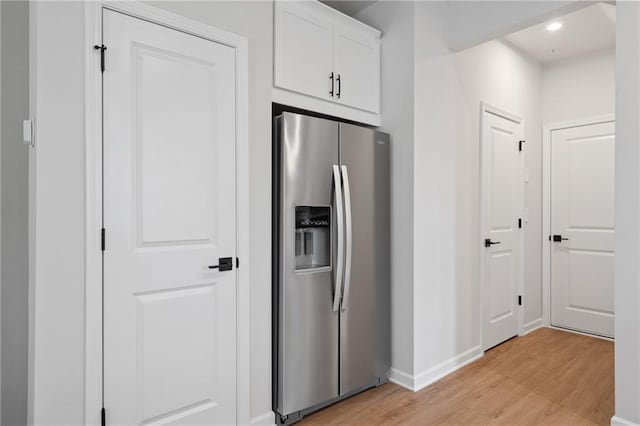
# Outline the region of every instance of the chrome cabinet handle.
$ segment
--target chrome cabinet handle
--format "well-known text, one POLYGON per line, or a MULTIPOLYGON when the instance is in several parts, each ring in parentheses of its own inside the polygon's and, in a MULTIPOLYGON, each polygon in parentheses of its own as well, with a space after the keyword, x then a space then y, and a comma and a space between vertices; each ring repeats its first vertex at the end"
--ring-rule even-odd
POLYGON ((342 180, 340 174, 340 170, 338 165, 333 165, 333 171, 334 185, 337 223, 337 260, 335 278, 335 287, 333 305, 333 311, 335 312, 339 311, 342 294, 342 287, 344 247, 344 233, 342 220, 343 220, 342 180))
POLYGON ((347 168, 345 165, 341 165, 344 190, 345 216, 345 226, 346 242, 345 246, 346 258, 345 264, 344 293, 342 299, 342 310, 344 311, 347 307, 350 291, 350 279, 352 260, 352 216, 351 205, 350 186, 347 168))
POLYGON ((336 80, 338 88, 337 87, 336 97, 339 99, 341 96, 341 76, 342 75, 338 74, 336 80))

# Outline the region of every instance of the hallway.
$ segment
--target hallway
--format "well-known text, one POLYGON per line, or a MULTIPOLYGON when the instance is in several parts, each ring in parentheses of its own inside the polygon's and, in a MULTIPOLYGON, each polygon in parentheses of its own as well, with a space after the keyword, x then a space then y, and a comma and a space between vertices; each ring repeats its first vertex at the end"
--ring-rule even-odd
POLYGON ((371 390, 308 417, 301 424, 311 425, 396 424, 495 424, 514 425, 555 424, 608 425, 614 411, 614 347, 613 342, 543 327, 523 337, 513 339, 486 352, 484 357, 418 392, 412 393, 392 383, 371 390))

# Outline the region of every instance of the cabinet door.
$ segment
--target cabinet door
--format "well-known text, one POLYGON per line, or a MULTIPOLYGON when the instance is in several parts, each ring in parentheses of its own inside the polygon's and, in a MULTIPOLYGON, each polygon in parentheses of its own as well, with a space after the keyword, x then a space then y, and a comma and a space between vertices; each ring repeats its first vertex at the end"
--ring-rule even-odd
POLYGON ((336 99, 346 105, 368 111, 378 113, 380 109, 380 39, 351 31, 336 26, 334 34, 334 70, 339 81, 336 85, 336 99))
POLYGON ((333 62, 332 54, 333 32, 333 24, 314 11, 319 5, 311 2, 275 2, 275 86, 323 99, 331 99, 331 82, 330 78, 333 62))

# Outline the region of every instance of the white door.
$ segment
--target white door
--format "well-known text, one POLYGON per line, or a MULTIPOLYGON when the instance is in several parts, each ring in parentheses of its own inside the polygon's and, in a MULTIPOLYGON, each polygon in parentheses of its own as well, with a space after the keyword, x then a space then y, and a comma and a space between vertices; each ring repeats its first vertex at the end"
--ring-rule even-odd
POLYGON ((380 42, 379 38, 367 37, 336 25, 334 36, 334 67, 336 75, 336 99, 349 106, 376 113, 380 111, 380 42))
POLYGON ((335 77, 332 73, 333 63, 333 24, 328 20, 324 19, 318 10, 317 14, 313 9, 322 9, 323 5, 309 2, 275 1, 275 68, 274 72, 275 86, 327 100, 333 99, 331 94, 335 77))
POLYGON ((523 196, 522 155, 520 151, 520 142, 523 138, 523 124, 484 110, 483 116, 481 151, 481 188, 483 271, 483 328, 483 351, 519 334, 519 322, 518 293, 521 285, 522 275, 521 217, 523 209, 523 196))
POLYGON ((613 121, 552 131, 551 142, 551 263, 551 325, 612 337, 614 333, 614 209, 615 125, 613 121))
POLYGON ((106 69, 103 75, 104 94, 104 224, 106 231, 106 249, 104 253, 104 402, 108 424, 231 424, 235 422, 236 400, 236 270, 209 269, 222 257, 236 258, 235 200, 235 51, 231 48, 106 9, 103 16, 103 35, 106 48, 106 69))

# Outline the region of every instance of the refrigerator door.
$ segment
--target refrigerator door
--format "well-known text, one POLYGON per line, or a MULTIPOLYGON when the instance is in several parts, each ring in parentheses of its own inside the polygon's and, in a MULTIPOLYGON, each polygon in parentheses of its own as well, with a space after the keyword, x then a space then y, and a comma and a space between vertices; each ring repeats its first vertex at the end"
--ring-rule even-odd
POLYGON ((370 386, 386 378, 390 368, 390 188, 390 158, 389 135, 371 129, 340 123, 340 156, 344 187, 346 225, 345 246, 345 274, 340 323, 340 394, 344 395, 370 386))
POLYGON ((336 269, 337 227, 335 202, 334 167, 338 165, 338 123, 289 113, 285 113, 277 119, 276 152, 280 180, 276 184, 276 213, 280 219, 276 231, 280 240, 278 249, 276 302, 277 306, 277 411, 283 416, 317 405, 338 396, 338 373, 339 311, 333 309, 335 291, 334 274, 336 269))

